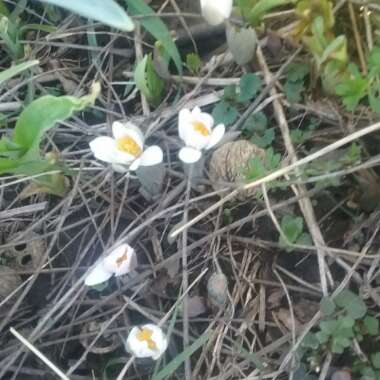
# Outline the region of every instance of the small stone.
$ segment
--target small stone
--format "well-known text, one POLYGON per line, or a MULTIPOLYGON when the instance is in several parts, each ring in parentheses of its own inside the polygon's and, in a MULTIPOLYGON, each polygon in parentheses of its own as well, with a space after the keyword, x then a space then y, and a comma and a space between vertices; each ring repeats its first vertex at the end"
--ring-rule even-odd
POLYGON ((226 276, 222 273, 214 273, 209 279, 207 284, 208 296, 208 301, 212 307, 221 308, 226 304, 228 296, 228 281, 226 276))

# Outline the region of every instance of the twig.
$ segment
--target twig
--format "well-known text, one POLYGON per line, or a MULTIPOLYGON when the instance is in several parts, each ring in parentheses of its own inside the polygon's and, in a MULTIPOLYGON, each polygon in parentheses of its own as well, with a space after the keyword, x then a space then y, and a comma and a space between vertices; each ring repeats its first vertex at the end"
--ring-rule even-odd
POLYGON ((41 352, 27 340, 13 328, 11 326, 10 331, 23 345, 24 345, 32 352, 43 362, 53 371, 57 374, 61 380, 71 380, 53 363, 41 352))

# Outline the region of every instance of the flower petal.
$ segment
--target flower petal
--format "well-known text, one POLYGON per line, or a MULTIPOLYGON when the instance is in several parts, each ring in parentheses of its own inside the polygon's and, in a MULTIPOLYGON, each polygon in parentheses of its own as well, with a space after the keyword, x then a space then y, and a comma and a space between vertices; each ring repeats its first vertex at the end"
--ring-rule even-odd
POLYGON ((178 118, 178 125, 179 137, 183 140, 185 141, 186 135, 186 130, 191 122, 192 116, 192 114, 190 110, 188 109, 184 109, 180 110, 178 118))
POLYGON ((98 137, 93 140, 89 143, 90 148, 96 158, 100 160, 109 163, 115 162, 114 161, 117 148, 116 146, 116 142, 113 138, 105 136, 101 136, 103 137, 98 137))
POLYGON ((139 167, 141 164, 141 158, 138 158, 136 159, 130 164, 129 169, 131 171, 136 171, 139 167))
POLYGON ((105 268, 103 260, 100 260, 90 271, 86 277, 85 280, 85 284, 88 286, 94 286, 102 283, 106 281, 110 278, 111 278, 113 274, 105 268))
POLYGON ((155 146, 148 147, 142 154, 140 157, 141 160, 140 165, 143 166, 151 166, 156 165, 162 162, 163 160, 163 152, 161 148, 159 146, 155 145, 155 146))
POLYGON ((112 273, 116 276, 120 276, 128 273, 132 271, 136 268, 137 264, 136 254, 134 249, 127 244, 122 244, 111 252, 109 255, 104 258, 104 268, 108 271, 112 273))
POLYGON ((229 18, 232 11, 233 0, 217 0, 219 1, 211 0, 201 0, 201 5, 202 15, 205 19, 210 25, 217 25, 221 23, 226 19, 229 18))
POLYGON ((213 147, 219 143, 222 139, 225 133, 225 128, 224 124, 220 124, 216 126, 212 131, 209 142, 206 148, 207 149, 209 149, 213 147))
POLYGON ((121 151, 117 149, 117 145, 115 140, 110 137, 105 136, 96 138, 90 142, 90 148, 96 158, 102 161, 109 163, 124 164, 128 164, 135 159, 135 157, 127 153, 121 151))
POLYGON ((193 148, 191 147, 183 147, 179 152, 179 159, 185 163, 189 164, 197 162, 201 157, 202 155, 201 151, 193 148))
POLYGON ((112 127, 113 135, 115 139, 119 139, 126 136, 130 136, 139 146, 142 150, 143 149, 144 141, 145 141, 144 136, 141 130, 134 124, 130 122, 124 123, 117 121, 113 123, 112 127))
POLYGON ((147 324, 140 327, 133 327, 130 332, 127 339, 126 344, 126 349, 135 356, 139 358, 145 358, 150 357, 156 361, 166 350, 168 346, 168 341, 166 336, 160 327, 156 325, 152 324, 147 324), (149 335, 141 339, 141 334, 144 330, 148 331, 149 335), (154 348, 149 347, 149 342, 154 344, 154 348))

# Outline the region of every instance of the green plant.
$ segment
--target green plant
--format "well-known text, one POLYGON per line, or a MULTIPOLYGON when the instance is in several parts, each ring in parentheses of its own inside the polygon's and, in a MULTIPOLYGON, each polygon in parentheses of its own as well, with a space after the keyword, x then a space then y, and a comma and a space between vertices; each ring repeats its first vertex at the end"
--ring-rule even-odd
POLYGON ((164 88, 165 88, 165 84, 163 80, 159 77, 155 69, 152 59, 150 55, 146 55, 137 65, 135 69, 134 75, 134 79, 137 87, 146 98, 149 102, 156 106, 161 102, 164 88))
POLYGON ((212 114, 216 124, 221 123, 228 125, 233 124, 237 119, 239 114, 238 111, 238 107, 243 104, 246 104, 255 97, 262 87, 262 81, 255 73, 247 73, 242 76, 238 86, 234 85, 225 87, 223 98, 214 108, 212 114))
POLYGON ((279 238, 279 242, 280 246, 284 248, 289 252, 294 249, 288 244, 311 245, 311 238, 309 234, 304 231, 304 222, 302 217, 297 217, 293 215, 286 215, 282 218, 280 226, 282 233, 279 238))
POLYGON ((38 184, 41 191, 47 192, 58 195, 63 195, 66 190, 65 181, 62 173, 65 169, 58 164, 54 154, 48 154, 44 157, 41 156, 40 149, 40 143, 45 132, 53 127, 56 123, 69 117, 76 111, 82 110, 94 102, 100 90, 99 84, 95 84, 90 94, 81 98, 66 96, 56 97, 49 95, 38 98, 29 104, 21 113, 17 121, 11 138, 3 136, 0 140, 0 174, 19 174, 25 176, 39 176, 33 181, 38 184), (49 171, 58 171, 54 174, 45 175, 43 174, 49 171))
POLYGON ((286 76, 286 80, 284 86, 284 92, 289 102, 293 103, 298 102, 302 99, 301 95, 304 90, 305 86, 305 78, 310 74, 310 69, 308 65, 304 63, 295 63, 290 65, 287 69, 286 76))
POLYGON ((0 9, 0 38, 4 43, 4 48, 7 53, 14 61, 24 57, 24 46, 20 41, 28 30, 36 30, 48 32, 53 32, 57 29, 51 25, 29 24, 24 24, 20 16, 24 10, 27 2, 23 0, 24 1, 19 1, 11 13, 2 1, 0 9))
MULTIPOLYGON (((311 367, 316 368, 321 364, 328 352, 337 355, 343 355, 342 358, 350 359, 356 357, 356 353, 354 349, 354 341, 357 345, 367 343, 379 334, 379 321, 373 316, 368 313, 367 306, 361 298, 350 290, 344 290, 334 298, 326 298, 322 300, 320 306, 323 317, 317 329, 306 336, 302 343, 301 356, 308 362, 311 367)), ((380 353, 376 351, 370 355, 369 360, 364 362, 360 359, 355 360, 354 371, 364 376, 371 374, 375 375, 367 379, 378 379, 380 375, 380 353)))
POLYGON ((274 142, 275 138, 275 127, 268 128, 268 120, 266 116, 263 112, 258 112, 252 116, 247 119, 243 126, 243 136, 248 139, 253 143, 262 148, 266 148, 270 146, 274 142))

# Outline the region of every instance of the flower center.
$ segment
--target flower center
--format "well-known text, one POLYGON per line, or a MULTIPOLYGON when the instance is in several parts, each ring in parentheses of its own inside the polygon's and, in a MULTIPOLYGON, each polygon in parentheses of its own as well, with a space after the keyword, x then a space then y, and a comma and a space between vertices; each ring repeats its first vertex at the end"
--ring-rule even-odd
POLYGON ((152 339, 153 331, 147 328, 141 328, 137 335, 137 339, 142 342, 147 342, 148 348, 152 350, 157 350, 157 346, 155 342, 152 339))
POLYGON ((208 129, 203 122, 196 121, 192 123, 193 125, 194 130, 202 135, 206 137, 210 135, 210 133, 208 129))
POLYGON ((117 148, 121 151, 127 153, 136 157, 140 156, 142 152, 142 150, 138 143, 131 137, 129 136, 125 136, 116 140, 117 148))
POLYGON ((117 267, 120 267, 123 263, 125 261, 128 259, 128 255, 127 254, 128 250, 124 250, 126 251, 120 256, 116 259, 116 263, 117 267))

